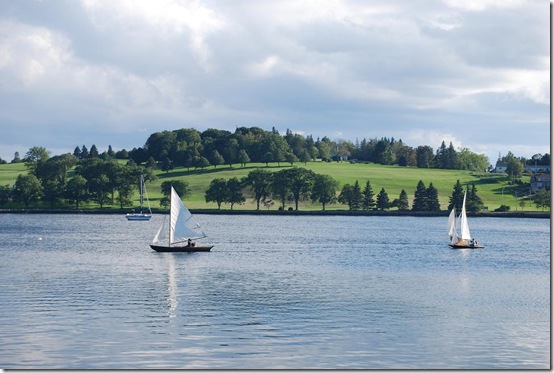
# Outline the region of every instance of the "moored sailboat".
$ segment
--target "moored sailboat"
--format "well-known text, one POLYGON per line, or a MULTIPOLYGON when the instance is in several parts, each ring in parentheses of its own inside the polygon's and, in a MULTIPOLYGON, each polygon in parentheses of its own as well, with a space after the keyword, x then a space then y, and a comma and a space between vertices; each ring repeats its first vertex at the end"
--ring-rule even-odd
POLYGON ((205 246, 197 245, 193 240, 204 238, 206 235, 200 226, 194 219, 191 213, 183 203, 180 197, 175 190, 171 186, 169 221, 164 217, 164 221, 154 237, 150 247, 154 250, 160 252, 195 252, 210 251, 213 246, 205 246))
POLYGON ((456 218, 455 211, 455 206, 451 211, 448 220, 448 234, 450 238, 450 242, 449 246, 456 249, 462 249, 467 248, 469 249, 484 248, 484 246, 478 244, 476 239, 472 238, 470 231, 465 208, 466 200, 466 193, 464 193, 464 197, 461 211, 459 216, 456 218), (459 221, 460 235, 458 235, 457 226, 459 221))
POLYGON ((152 215, 147 194, 146 195, 148 206, 149 213, 143 212, 143 206, 144 196, 146 192, 143 174, 140 177, 140 212, 138 213, 134 212, 126 214, 127 220, 132 221, 149 221, 152 215))

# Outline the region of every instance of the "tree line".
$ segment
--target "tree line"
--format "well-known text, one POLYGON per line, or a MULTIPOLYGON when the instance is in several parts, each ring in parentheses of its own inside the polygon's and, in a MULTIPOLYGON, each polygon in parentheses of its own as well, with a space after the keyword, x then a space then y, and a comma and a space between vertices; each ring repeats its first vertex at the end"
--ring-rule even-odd
POLYGON ((132 205, 131 198, 139 186, 140 175, 144 175, 145 180, 154 180, 153 168, 141 166, 130 160, 126 164, 122 164, 115 159, 107 156, 102 159, 99 155, 95 157, 79 158, 69 153, 50 157, 49 152, 43 147, 32 147, 27 153, 23 159, 29 171, 26 175, 19 174, 14 185, 0 186, 0 207, 5 206, 10 201, 23 203, 27 209, 30 204, 40 200, 51 207, 57 206, 63 202, 75 205, 77 209, 83 203, 91 201, 98 204, 101 208, 107 205, 117 205, 121 208, 132 205), (70 169, 73 174, 68 178, 70 169))
MULTIPOLYGON (((237 127, 234 132, 211 128, 201 132, 193 128, 183 128, 152 133, 142 147, 136 147, 129 151, 125 149, 115 152, 110 145, 106 151, 100 153, 94 143, 89 149, 84 145, 75 147, 73 154, 77 159, 94 158, 103 158, 129 159, 138 164, 160 164, 162 170, 169 171, 175 167, 200 168, 239 164, 243 166, 251 162, 262 163, 285 163, 308 162, 313 160, 334 161, 370 162, 379 164, 429 168, 470 170, 483 172, 490 167, 488 158, 484 155, 474 153, 467 148, 455 149, 452 143, 447 146, 444 140, 436 150, 427 144, 414 147, 404 144, 402 140, 387 137, 357 140, 353 143, 347 139, 334 141, 326 137, 314 139, 311 135, 303 136, 288 129, 282 137, 274 127, 270 132, 257 127, 237 127)), ((550 155, 535 154, 531 159, 518 158, 510 152, 502 159, 510 164, 511 175, 520 175, 524 164, 550 164, 550 155)), ((17 151, 11 163, 24 162, 17 151)), ((8 163, 1 159, 0 163, 8 163)))
MULTIPOLYGON (((246 177, 240 179, 236 177, 228 179, 214 178, 205 193, 205 203, 216 203, 220 210, 223 203, 229 204, 232 211, 234 204, 243 204, 246 200, 246 196, 250 196, 256 204, 256 210, 260 210, 261 206, 268 208, 274 205, 276 200, 280 205, 279 210, 284 210, 287 202, 295 204, 288 210, 298 210, 300 201, 309 201, 320 204, 324 211, 329 204, 337 202, 348 206, 349 210, 356 211, 385 210, 393 208, 403 211, 410 210, 407 192, 403 188, 398 197, 391 201, 384 187, 375 195, 369 179, 362 190, 358 180, 352 185, 347 183, 339 189, 339 183, 332 176, 319 174, 304 168, 295 167, 273 172, 263 169, 257 169, 250 171, 246 177)), ((438 195, 438 191, 431 182, 427 188, 421 179, 415 189, 411 211, 441 211, 438 195)), ((471 212, 479 212, 483 207, 483 203, 478 194, 474 183, 471 187, 467 189, 467 196, 466 209, 471 212)), ((461 209, 464 193, 463 187, 458 180, 453 189, 448 209, 461 209)), ((187 196, 189 192, 188 184, 180 185, 180 192, 187 196)))

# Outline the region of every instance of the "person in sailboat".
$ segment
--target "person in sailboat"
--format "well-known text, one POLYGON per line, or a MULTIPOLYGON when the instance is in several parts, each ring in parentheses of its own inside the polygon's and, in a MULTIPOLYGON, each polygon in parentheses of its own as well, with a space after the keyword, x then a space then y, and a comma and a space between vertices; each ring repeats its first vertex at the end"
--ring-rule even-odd
POLYGON ((195 246, 195 242, 193 242, 191 238, 189 238, 187 244, 188 247, 193 247, 195 246))

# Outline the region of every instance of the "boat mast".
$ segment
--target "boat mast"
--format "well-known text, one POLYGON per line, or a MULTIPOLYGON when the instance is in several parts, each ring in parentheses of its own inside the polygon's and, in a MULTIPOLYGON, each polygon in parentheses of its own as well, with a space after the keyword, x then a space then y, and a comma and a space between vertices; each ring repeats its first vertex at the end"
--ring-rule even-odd
POLYGON ((143 176, 141 173, 140 180, 140 211, 142 214, 143 206, 143 185, 144 183, 143 176))
POLYGON ((173 191, 173 187, 171 184, 170 197, 170 204, 168 228, 168 246, 171 246, 171 234, 172 218, 171 214, 172 206, 172 199, 173 191))

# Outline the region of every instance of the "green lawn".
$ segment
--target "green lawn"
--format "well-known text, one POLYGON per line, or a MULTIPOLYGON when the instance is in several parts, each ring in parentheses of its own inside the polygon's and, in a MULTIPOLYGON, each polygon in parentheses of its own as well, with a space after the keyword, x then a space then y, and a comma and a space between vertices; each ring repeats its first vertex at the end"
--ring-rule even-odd
MULTIPOLYGON (((343 162, 339 163, 311 162, 306 165, 296 164, 320 174, 328 174, 338 180, 341 186, 347 183, 353 184, 357 179, 363 189, 367 180, 371 182, 374 193, 378 194, 381 188, 385 188, 391 201, 399 196, 402 189, 407 192, 411 206, 417 183, 421 179, 427 187, 431 181, 439 193, 439 200, 442 209, 446 210, 456 179, 464 185, 475 183, 477 188, 478 194, 491 212, 502 204, 510 206, 512 211, 522 211, 514 195, 515 187, 508 185, 508 176, 491 174, 477 175, 467 171, 411 168, 405 167, 343 162)), ((156 171, 157 181, 146 183, 146 189, 152 208, 158 208, 161 195, 160 186, 163 181, 170 180, 185 180, 190 186, 193 193, 184 201, 191 209, 200 209, 204 208, 213 209, 218 208, 215 203, 206 204, 204 200, 204 193, 212 180, 217 177, 227 179, 233 177, 242 178, 257 167, 275 171, 291 166, 282 162, 280 166, 270 163, 269 167, 261 164, 249 164, 243 168, 238 165, 232 168, 226 166, 210 167, 203 170, 188 170, 184 168, 177 168, 169 172, 156 171)), ((0 185, 14 184, 18 174, 24 174, 28 171, 23 163, 0 165, 0 185)), ((233 209, 248 210, 255 209, 255 203, 249 197, 244 205, 235 205, 233 209)), ((321 205, 304 202, 298 207, 302 210, 321 210, 321 205)), ((534 204, 527 201, 522 210, 526 211, 539 211, 534 204)), ((328 210, 347 209, 346 205, 338 204, 326 206, 328 210)), ((134 198, 137 207, 139 196, 135 192, 134 198)), ((95 207, 95 204, 87 204, 82 208, 95 207)), ((277 201, 271 209, 277 209, 279 205, 277 201)), ((221 209, 230 209, 229 205, 224 204, 221 209)), ((528 182, 529 178, 525 176, 523 180, 528 182)), ((292 201, 286 207, 293 206, 292 201)))

